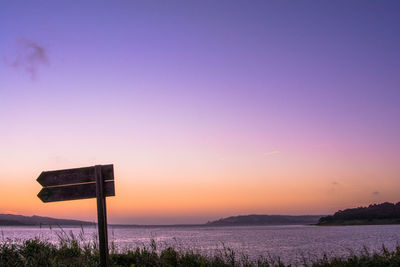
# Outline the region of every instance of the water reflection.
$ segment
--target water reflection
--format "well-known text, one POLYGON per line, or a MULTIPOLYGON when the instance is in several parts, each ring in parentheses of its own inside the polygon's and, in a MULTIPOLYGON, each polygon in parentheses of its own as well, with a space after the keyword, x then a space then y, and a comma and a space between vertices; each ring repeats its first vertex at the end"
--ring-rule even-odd
MULTIPOLYGON (((122 227, 109 227, 109 238, 119 250, 134 249, 139 246, 149 246, 151 239, 155 240, 160 250, 169 246, 184 250, 190 249, 205 254, 212 254, 226 246, 235 250, 239 253, 243 253, 254 259, 260 256, 280 257, 286 263, 301 263, 303 258, 319 258, 325 253, 329 256, 346 256, 352 253, 359 253, 365 245, 370 251, 379 251, 383 244, 390 249, 394 248, 400 239, 400 225, 383 225, 381 226, 327 226, 323 227, 313 226, 274 226, 208 227, 150 227, 146 228, 122 227)), ((72 233, 86 241, 93 241, 97 228, 92 226, 83 228, 35 227, 1 227, 2 242, 8 239, 15 240, 23 240, 38 237, 57 244, 60 235, 72 233)))

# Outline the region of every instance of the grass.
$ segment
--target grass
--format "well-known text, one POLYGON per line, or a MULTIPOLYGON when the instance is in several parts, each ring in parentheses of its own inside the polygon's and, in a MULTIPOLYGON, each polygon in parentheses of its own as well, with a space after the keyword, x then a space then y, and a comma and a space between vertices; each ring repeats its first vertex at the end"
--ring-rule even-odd
MULTIPOLYGON (((0 267, 7 266, 23 267, 30 266, 39 266, 43 267, 58 266, 95 267, 99 266, 99 250, 96 242, 84 240, 83 234, 77 236, 61 231, 58 235, 59 241, 56 245, 38 238, 18 242, 14 240, 3 240, 0 244, 0 267)), ((110 266, 123 266, 134 267, 151 266, 169 267, 176 266, 189 267, 194 266, 226 267, 231 266, 256 267, 288 267, 294 265, 286 265, 278 259, 270 257, 261 257, 255 260, 251 260, 245 255, 236 253, 233 249, 225 247, 213 255, 205 255, 189 250, 178 249, 169 247, 159 250, 155 241, 152 239, 150 245, 139 247, 133 250, 117 251, 113 243, 110 246, 110 266)), ((400 266, 400 246, 398 246, 391 252, 383 246, 380 252, 370 253, 366 248, 358 255, 352 255, 346 258, 328 258, 326 255, 319 259, 310 261, 304 258, 302 266, 311 267, 337 267, 370 266, 376 267, 383 266, 387 267, 392 266, 400 266)))

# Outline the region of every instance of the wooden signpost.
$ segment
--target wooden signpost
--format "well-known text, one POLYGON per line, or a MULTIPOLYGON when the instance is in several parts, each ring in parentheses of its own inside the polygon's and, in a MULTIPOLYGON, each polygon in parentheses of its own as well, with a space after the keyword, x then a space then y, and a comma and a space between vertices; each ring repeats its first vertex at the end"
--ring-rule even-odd
POLYGON ((72 200, 92 198, 97 198, 98 229, 99 235, 100 261, 102 267, 108 266, 108 243, 107 226, 106 203, 105 196, 115 196, 114 179, 113 165, 96 165, 96 166, 62 170, 50 171, 45 171, 41 173, 37 180, 43 187, 37 196, 44 202, 50 202, 72 200))

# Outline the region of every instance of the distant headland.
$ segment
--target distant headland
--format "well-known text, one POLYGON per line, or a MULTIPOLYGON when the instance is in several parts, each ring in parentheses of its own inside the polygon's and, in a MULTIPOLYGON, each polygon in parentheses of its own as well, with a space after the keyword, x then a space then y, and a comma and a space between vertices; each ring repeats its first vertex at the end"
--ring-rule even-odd
MULTIPOLYGON (((156 227, 179 226, 239 226, 274 225, 289 225, 300 224, 304 225, 311 224, 316 224, 321 216, 322 215, 305 215, 301 216, 279 215, 242 215, 238 216, 233 216, 201 224, 160 225, 123 225, 115 224, 112 226, 121 227, 156 227)), ((6 214, 0 214, 0 226, 44 226, 48 225, 77 226, 82 226, 93 225, 96 223, 91 222, 75 220, 59 219, 47 217, 35 216, 29 216, 6 214)))
POLYGON ((58 219, 49 217, 35 216, 37 215, 32 216, 28 216, 9 214, 0 214, 0 226, 36 226, 55 225, 72 226, 93 225, 96 223, 90 222, 77 220, 63 219, 58 219))
POLYGON ((400 202, 396 204, 387 202, 379 204, 372 204, 367 207, 352 208, 338 211, 333 215, 321 217, 317 225, 325 226, 326 225, 368 225, 391 224, 400 224, 400 202))
POLYGON ((239 216, 234 216, 220 219, 215 221, 209 222, 205 225, 212 226, 247 226, 255 225, 253 226, 264 225, 299 225, 316 224, 323 215, 302 215, 298 216, 282 215, 241 215, 239 216))

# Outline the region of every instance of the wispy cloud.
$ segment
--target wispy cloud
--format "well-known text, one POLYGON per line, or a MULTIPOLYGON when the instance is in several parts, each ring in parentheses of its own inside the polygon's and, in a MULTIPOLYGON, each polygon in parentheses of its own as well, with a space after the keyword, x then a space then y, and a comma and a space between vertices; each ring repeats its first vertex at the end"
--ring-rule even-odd
POLYGON ((278 154, 282 153, 278 150, 276 150, 274 151, 266 152, 262 155, 267 156, 278 154))
POLYGON ((339 182, 335 180, 331 181, 328 185, 327 183, 327 193, 330 194, 336 194, 343 190, 343 187, 340 182, 339 182))
POLYGON ((49 62, 48 56, 48 52, 46 48, 36 42, 25 39, 21 39, 17 41, 17 54, 11 61, 6 58, 7 64, 13 68, 21 70, 25 72, 30 76, 32 80, 36 79, 39 68, 43 65, 47 65, 49 62))

